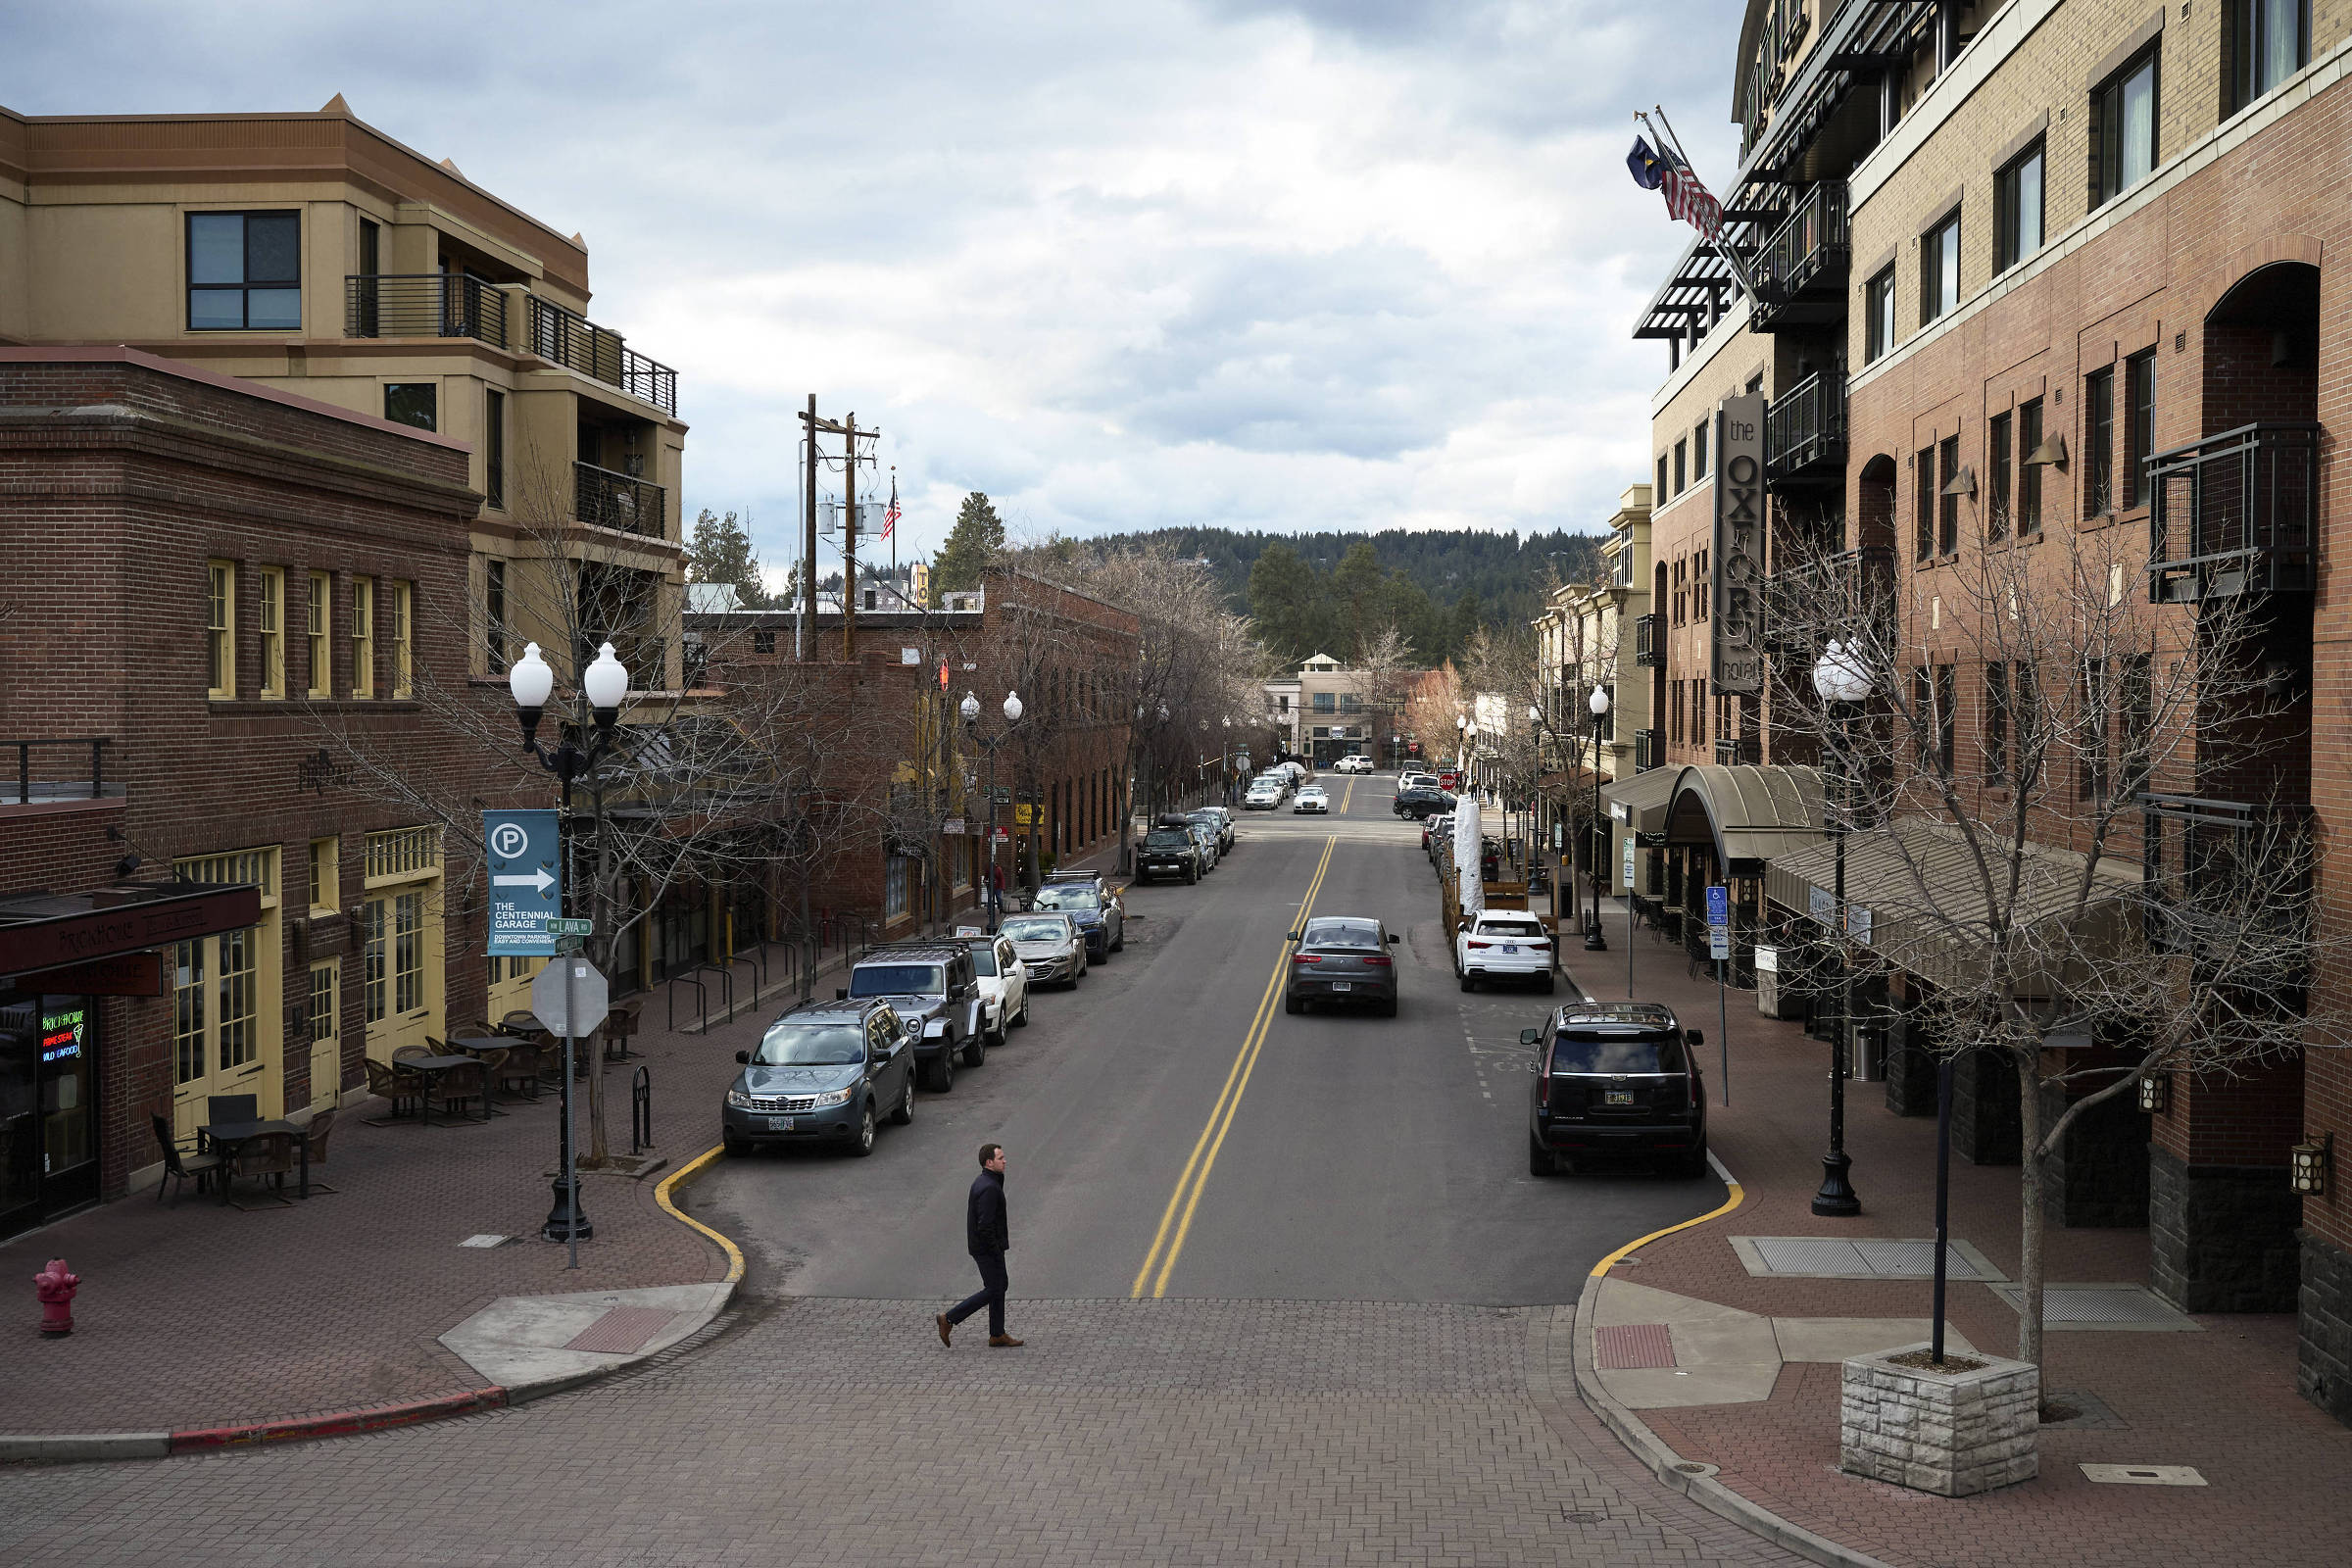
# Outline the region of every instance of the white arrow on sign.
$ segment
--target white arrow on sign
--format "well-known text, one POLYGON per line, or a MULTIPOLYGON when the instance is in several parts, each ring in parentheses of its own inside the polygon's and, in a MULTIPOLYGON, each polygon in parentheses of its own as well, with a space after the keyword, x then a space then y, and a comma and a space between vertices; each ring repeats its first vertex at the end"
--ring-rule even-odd
POLYGON ((543 867, 535 870, 529 875, 497 875, 492 878, 494 886, 531 887, 543 896, 556 881, 543 867))

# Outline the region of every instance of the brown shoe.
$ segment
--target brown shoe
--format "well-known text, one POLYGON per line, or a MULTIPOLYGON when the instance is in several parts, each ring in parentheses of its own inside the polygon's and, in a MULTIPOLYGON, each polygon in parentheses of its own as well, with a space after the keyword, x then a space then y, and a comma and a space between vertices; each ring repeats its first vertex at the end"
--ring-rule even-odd
POLYGON ((953 1326, 944 1311, 936 1316, 937 1331, 944 1347, 952 1348, 952 1334, 953 1326))
POLYGON ((1022 1340, 1005 1335, 991 1336, 987 1344, 992 1348, 1019 1348, 1025 1344, 1022 1340))

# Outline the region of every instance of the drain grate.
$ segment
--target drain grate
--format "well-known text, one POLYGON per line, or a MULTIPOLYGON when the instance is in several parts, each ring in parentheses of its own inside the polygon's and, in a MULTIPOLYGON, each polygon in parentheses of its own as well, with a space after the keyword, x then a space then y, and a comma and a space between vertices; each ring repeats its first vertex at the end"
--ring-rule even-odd
POLYGON ((1611 1370, 1656 1368, 1672 1368, 1677 1364, 1668 1326, 1664 1324, 1596 1326, 1594 1330, 1595 1358, 1598 1368, 1611 1370))
POLYGON ((634 1354, 665 1328, 678 1314, 674 1309, 625 1306, 610 1309, 565 1346, 566 1349, 620 1354, 634 1354))
POLYGON ((2185 1466, 2101 1464, 2084 1463, 2078 1466, 2088 1480, 2095 1483, 2150 1486, 2204 1487, 2208 1485, 2196 1468, 2185 1466))
MULTIPOLYGON (((2045 1288, 2043 1322, 2045 1329, 2123 1330, 2194 1333, 2199 1326, 2141 1286, 2123 1284, 2105 1285, 2054 1285, 2045 1288)), ((1998 1283, 1991 1288, 2016 1310, 2024 1311, 2023 1287, 1998 1283)))
MULTIPOLYGON (((1852 1279, 1928 1279, 1934 1274, 1935 1242, 1931 1239, 1887 1239, 1854 1240, 1803 1237, 1737 1237, 1732 1243, 1752 1275, 1763 1276, 1852 1279)), ((2001 1278, 1967 1242, 1952 1242, 1945 1249, 1947 1278, 1959 1281, 1989 1281, 2001 1278)))

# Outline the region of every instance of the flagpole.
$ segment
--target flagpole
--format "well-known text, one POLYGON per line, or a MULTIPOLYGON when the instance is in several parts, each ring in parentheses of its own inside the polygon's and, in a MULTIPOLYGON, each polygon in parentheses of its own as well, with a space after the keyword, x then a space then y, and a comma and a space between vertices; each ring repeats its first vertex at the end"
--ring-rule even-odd
MULTIPOLYGON (((895 530, 895 516, 889 519, 892 525, 890 529, 892 550, 891 581, 894 593, 899 593, 903 605, 906 599, 899 576, 898 552, 895 530)), ((891 510, 895 514, 898 500, 897 496, 895 464, 891 471, 891 510)))
MULTIPOLYGON (((1649 114, 1634 110, 1634 118, 1649 128, 1681 164, 1695 174, 1695 167, 1676 135, 1661 106, 1652 105, 1658 124, 1652 124, 1649 114)), ((1750 300, 1751 308, 1760 304, 1755 284, 1738 258, 1726 233, 1720 226, 1712 241, 1721 257, 1750 300)))

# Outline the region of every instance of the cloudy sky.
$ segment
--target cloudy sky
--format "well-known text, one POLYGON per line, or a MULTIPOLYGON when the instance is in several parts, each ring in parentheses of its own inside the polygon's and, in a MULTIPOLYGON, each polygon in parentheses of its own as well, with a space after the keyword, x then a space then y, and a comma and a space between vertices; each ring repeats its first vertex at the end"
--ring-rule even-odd
POLYGON ((934 548, 966 490, 987 490, 1015 529, 1089 534, 1153 526, 1593 528, 1647 464, 1647 396, 1666 370, 1663 345, 1631 341, 1629 325, 1688 237, 1625 172, 1632 109, 1662 101, 1711 184, 1725 184, 1737 141, 1727 117, 1739 0, 870 0, 843 4, 495 5, 86 0, 0 7, 0 103, 28 114, 313 109, 340 91, 362 118, 590 245, 596 318, 680 371, 681 414, 691 422, 686 508, 750 509, 764 559, 790 555, 799 406, 878 423, 906 507, 909 551, 934 548))

